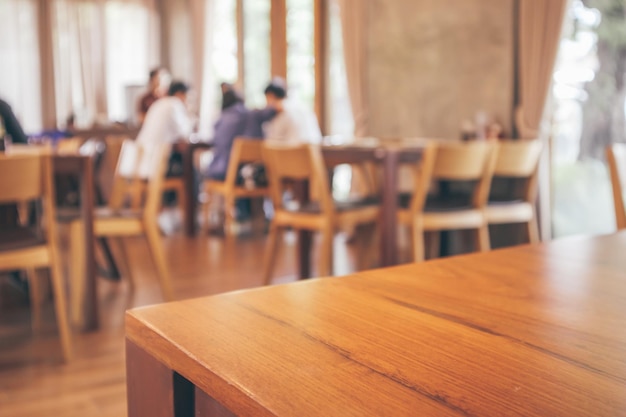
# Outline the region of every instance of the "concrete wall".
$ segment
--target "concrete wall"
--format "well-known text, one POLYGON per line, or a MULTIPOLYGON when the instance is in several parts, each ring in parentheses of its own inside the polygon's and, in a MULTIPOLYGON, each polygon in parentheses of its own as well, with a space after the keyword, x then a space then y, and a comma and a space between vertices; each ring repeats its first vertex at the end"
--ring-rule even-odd
POLYGON ((494 117, 510 132, 513 95, 513 0, 370 0, 369 48, 369 93, 372 136, 436 137, 459 138, 461 124, 464 119, 474 120, 476 112, 482 110, 494 117))

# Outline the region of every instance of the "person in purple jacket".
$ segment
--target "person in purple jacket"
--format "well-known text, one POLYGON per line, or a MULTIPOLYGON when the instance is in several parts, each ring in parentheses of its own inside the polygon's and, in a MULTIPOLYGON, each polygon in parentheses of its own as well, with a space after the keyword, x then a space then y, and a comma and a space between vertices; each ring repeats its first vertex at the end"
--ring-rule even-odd
MULTIPOLYGON (((270 107, 264 109, 252 110, 246 108, 242 97, 231 85, 224 83, 221 85, 222 91, 222 108, 220 116, 214 126, 213 151, 213 159, 205 174, 210 179, 222 181, 226 178, 231 151, 235 138, 242 137, 263 140, 262 125, 273 118, 276 114, 276 110, 270 107)), ((239 221, 247 220, 250 216, 250 201, 246 199, 241 199, 236 202, 237 217, 239 221)))

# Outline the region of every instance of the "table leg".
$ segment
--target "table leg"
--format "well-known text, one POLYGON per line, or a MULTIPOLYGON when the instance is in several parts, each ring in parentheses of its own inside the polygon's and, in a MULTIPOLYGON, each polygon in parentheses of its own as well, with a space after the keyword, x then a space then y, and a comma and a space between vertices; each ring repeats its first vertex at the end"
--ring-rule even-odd
POLYGON ((128 417, 156 416, 161 417, 174 417, 180 415, 175 413, 174 396, 174 372, 154 358, 144 350, 127 339, 126 344, 126 362, 127 384, 128 417))
POLYGON ((93 225, 94 195, 93 162, 91 158, 82 158, 83 168, 80 179, 81 209, 81 217, 84 222, 84 228, 85 260, 84 267, 85 287, 83 304, 84 310, 84 330, 95 330, 99 327, 97 289, 93 225))
POLYGON ((184 222, 185 234, 189 237, 195 236, 196 232, 196 219, 197 197, 195 194, 195 183, 194 160, 194 146, 191 144, 186 147, 183 153, 183 177, 185 189, 185 194, 184 198, 186 199, 184 218, 184 222))
POLYGON ((381 267, 396 265, 398 261, 397 234, 397 214, 398 180, 399 156, 398 151, 390 150, 386 150, 383 159, 383 177, 384 184, 382 192, 381 219, 381 242, 380 240, 381 267))
MULTIPOLYGON (((311 277, 311 252, 313 235, 311 231, 303 230, 299 230, 298 235, 299 270, 299 279, 306 279, 311 277)), ((308 203, 310 198, 309 185, 308 181, 302 181, 294 184, 294 189, 295 195, 300 204, 304 204, 308 203)))

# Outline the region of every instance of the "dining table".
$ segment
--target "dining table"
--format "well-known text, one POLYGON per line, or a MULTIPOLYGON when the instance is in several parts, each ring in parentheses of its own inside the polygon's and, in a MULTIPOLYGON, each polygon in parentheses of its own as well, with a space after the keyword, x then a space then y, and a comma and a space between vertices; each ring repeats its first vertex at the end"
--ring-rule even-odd
POLYGON ((54 153, 52 157, 53 165, 53 172, 55 176, 61 175, 65 177, 70 176, 78 182, 79 205, 77 210, 69 210, 70 216, 79 218, 82 224, 81 231, 82 238, 81 242, 83 259, 79 263, 81 270, 77 273, 83 276, 84 282, 83 291, 80 295, 80 310, 72 312, 74 319, 74 324, 84 331, 93 331, 99 329, 99 319, 94 234, 93 225, 95 190, 94 170, 92 156, 76 154, 54 153))
POLYGON ((312 279, 135 309, 126 312, 126 354, 128 417, 281 416, 621 416, 626 412, 626 231, 604 236, 584 236, 368 271, 342 277, 312 279))
MULTIPOLYGON (((420 163, 427 141, 423 139, 400 139, 396 140, 372 138, 359 138, 350 143, 337 145, 326 144, 322 146, 322 154, 327 167, 335 167, 342 164, 358 165, 368 162, 373 163, 381 169, 382 181, 379 189, 380 213, 379 231, 380 235, 380 266, 392 266, 398 263, 397 215, 400 177, 399 172, 402 165, 420 163)), ((302 236, 306 240, 300 244, 300 278, 307 278, 311 276, 310 265, 310 234, 302 236)))
MULTIPOLYGON (((93 218, 95 189, 93 160, 91 156, 58 151, 52 147, 32 145, 13 145, 5 152, 9 155, 32 154, 32 155, 41 154, 49 155, 52 162, 52 172, 57 186, 61 179, 66 180, 70 177, 77 185, 77 207, 57 207, 57 220, 62 223, 69 218, 79 218, 82 224, 81 237, 82 255, 80 265, 80 270, 70 272, 84 278, 84 290, 80 296, 80 310, 72 312, 74 324, 83 331, 91 331, 99 329, 99 321, 95 253, 93 227, 93 218)), ((0 226, 5 227, 13 226, 17 223, 16 209, 6 205, 1 212, 5 213, 0 216, 0 226)))

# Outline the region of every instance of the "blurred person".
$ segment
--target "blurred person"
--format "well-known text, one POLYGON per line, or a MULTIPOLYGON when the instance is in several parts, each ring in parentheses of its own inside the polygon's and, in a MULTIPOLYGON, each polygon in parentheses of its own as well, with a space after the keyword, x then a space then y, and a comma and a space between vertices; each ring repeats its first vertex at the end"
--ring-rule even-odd
POLYGON ((163 97, 164 97, 169 85, 170 77, 168 72, 162 68, 155 68, 149 72, 149 82, 148 86, 149 90, 140 98, 138 106, 138 119, 141 125, 144 121, 148 111, 154 102, 163 97))
MULTIPOLYGON (((193 130, 194 121, 187 109, 187 96, 190 88, 188 84, 181 81, 173 81, 170 86, 166 97, 161 98, 150 106, 136 140, 138 144, 142 145, 142 156, 138 169, 139 177, 144 178, 149 178, 153 175, 160 175, 156 171, 159 165, 159 156, 160 144, 173 144, 172 152, 170 156, 166 175, 169 177, 182 175, 183 167, 182 149, 178 147, 177 141, 187 141, 193 130)), ((159 225, 164 234, 169 234, 175 230, 181 225, 182 221, 175 213, 162 212, 159 218, 159 225)), ((166 194, 166 202, 173 201, 173 195, 166 194)))
POLYGON ((10 136, 11 143, 19 143, 24 144, 28 143, 28 139, 23 130, 22 127, 9 104, 0 98, 0 132, 4 127, 4 135, 10 136))
MULTIPOLYGON (((233 144, 235 139, 242 136, 252 139, 262 139, 262 124, 272 119, 276 114, 276 110, 270 107, 258 110, 250 110, 245 107, 243 98, 232 86, 223 82, 220 87, 222 92, 222 106, 220 115, 214 126, 213 150, 213 158, 206 172, 208 178, 219 181, 224 181, 226 176, 233 144)), ((250 199, 238 199, 236 205, 236 220, 241 221, 248 220, 251 215, 250 199)))
POLYGON ((284 143, 319 143, 322 137, 316 115, 294 100, 287 98, 287 89, 285 80, 279 77, 274 77, 265 90, 265 95, 268 107, 275 108, 277 112, 276 116, 264 126, 264 132, 267 140, 284 143))
MULTIPOLYGON (((174 143, 179 140, 187 140, 193 129, 194 122, 186 107, 187 96, 190 86, 181 81, 175 81, 170 85, 167 96, 153 103, 146 115, 145 120, 137 137, 137 142, 143 146, 144 157, 139 168, 139 175, 146 178, 152 174, 158 162, 154 153, 160 144, 167 143, 174 143)), ((168 166, 168 175, 175 175, 179 169, 175 167, 182 158, 175 151, 168 166)))
POLYGON ((222 106, 220 115, 214 126, 214 130, 213 149, 214 157, 207 171, 207 176, 212 179, 219 180, 224 180, 227 172, 232 146, 235 138, 240 137, 244 137, 252 139, 263 139, 263 133, 262 125, 272 119, 276 115, 276 111, 273 107, 257 110, 250 110, 245 107, 243 97, 229 84, 221 83, 222 97, 222 106))

